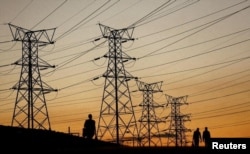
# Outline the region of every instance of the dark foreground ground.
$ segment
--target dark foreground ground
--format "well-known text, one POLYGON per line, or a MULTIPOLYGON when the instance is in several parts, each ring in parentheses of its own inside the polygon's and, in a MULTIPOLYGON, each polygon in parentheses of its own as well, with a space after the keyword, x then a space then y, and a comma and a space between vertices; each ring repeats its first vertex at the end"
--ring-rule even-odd
POLYGON ((124 153, 129 154, 187 154, 211 154, 218 153, 236 153, 238 154, 243 153, 247 153, 249 152, 235 151, 213 151, 208 149, 202 148, 195 149, 191 147, 177 147, 179 148, 171 147, 128 147, 106 142, 96 140, 88 141, 80 137, 60 132, 33 129, 17 128, 18 127, 2 126, 0 124, 0 149, 5 152, 12 153, 17 152, 22 154, 27 153, 59 153, 80 154, 88 153, 92 154, 103 153, 103 154, 110 153, 120 154, 124 153))

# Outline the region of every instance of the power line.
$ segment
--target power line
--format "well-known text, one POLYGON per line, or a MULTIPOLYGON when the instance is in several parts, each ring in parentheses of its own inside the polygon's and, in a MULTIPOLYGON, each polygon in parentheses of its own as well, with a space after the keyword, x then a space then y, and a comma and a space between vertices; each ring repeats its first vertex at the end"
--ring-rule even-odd
POLYGON ((206 116, 198 118, 193 118, 193 120, 205 119, 219 117, 224 116, 228 116, 236 114, 241 114, 246 112, 250 112, 250 110, 248 109, 246 110, 244 110, 232 112, 229 113, 219 114, 211 116, 206 116))
MULTIPOLYGON (((192 47, 199 45, 200 45, 211 42, 217 40, 224 38, 240 33, 245 32, 250 30, 250 28, 246 28, 246 29, 241 30, 228 34, 215 38, 208 40, 200 42, 193 44, 178 48, 165 51, 158 53, 153 54, 147 57, 150 57, 159 55, 168 53, 173 52, 179 50, 181 50, 192 47)), ((136 49, 150 45, 154 44, 160 41, 165 40, 165 38, 164 39, 150 43, 133 49, 132 50, 136 49)), ((169 38, 173 37, 171 36, 169 37, 166 38, 166 39, 169 38)), ((177 35, 179 35, 178 33, 177 35)), ((174 36, 176 36, 175 34, 174 36)), ((131 51, 130 49, 129 51, 131 51)))
MULTIPOLYGON (((207 89, 209 91, 202 92, 197 93, 199 94, 194 94, 190 96, 192 97, 202 95, 212 92, 214 92, 225 89, 236 86, 243 84, 248 83, 250 80, 245 80, 247 81, 244 81, 237 83, 229 85, 230 86, 225 86, 221 88, 217 88, 215 89, 211 88, 207 89)), ((224 84, 226 83, 222 84, 222 85, 226 85, 224 84)), ((220 85, 215 86, 217 87, 220 85)), ((247 76, 249 76, 248 74, 247 76)), ((230 83, 229 81, 228 83, 230 83)))
POLYGON ((10 23, 11 23, 19 16, 32 4, 34 0, 32 0, 28 3, 27 3, 25 7, 19 12, 17 14, 11 21, 10 19, 10 23))
POLYGON ((201 27, 205 25, 208 25, 204 27, 184 37, 175 41, 160 48, 145 55, 139 58, 140 59, 147 57, 169 46, 174 44, 187 38, 193 35, 199 33, 197 32, 201 32, 201 31, 206 29, 226 19, 236 14, 249 8, 250 6, 250 5, 246 7, 234 12, 219 18, 215 20, 214 20, 202 25, 202 26, 197 26, 199 27, 201 27))
POLYGON ((222 66, 211 70, 205 71, 207 72, 202 72, 202 73, 190 76, 182 79, 171 82, 170 82, 164 85, 169 85, 175 83, 189 79, 192 79, 196 77, 204 75, 210 73, 214 71, 220 70, 220 69, 228 67, 237 63, 242 62, 240 61, 236 61, 234 62, 233 62, 229 64, 222 66))
POLYGON ((13 41, 3 41, 1 42, 0 43, 8 43, 13 41))
POLYGON ((249 59, 250 57, 244 57, 242 58, 236 59, 228 61, 216 63, 212 64, 199 67, 189 69, 185 70, 183 70, 172 72, 159 74, 144 76, 141 78, 145 78, 154 77, 166 75, 179 73, 191 71, 195 70, 202 69, 215 66, 220 65, 222 65, 228 63, 237 62, 249 59))
POLYGON ((245 120, 243 121, 239 121, 232 123, 221 124, 213 126, 210 126, 210 129, 215 129, 228 127, 232 128, 230 127, 237 126, 246 125, 250 124, 250 120, 245 120))
MULTIPOLYGON (((247 69, 239 72, 231 73, 233 74, 226 75, 212 79, 210 79, 206 81, 199 82, 195 84, 192 84, 184 86, 172 88, 169 88, 168 91, 170 90, 174 90, 182 88, 190 87, 195 86, 209 82, 215 81, 218 80, 223 79, 234 76, 244 73, 250 71, 250 69, 247 69)), ((194 94, 190 94, 191 96, 194 94)))
POLYGON ((174 63, 185 60, 200 56, 214 52, 227 48, 237 45, 250 41, 250 39, 246 39, 242 41, 241 41, 228 45, 215 49, 204 52, 194 55, 190 56, 180 59, 164 63, 152 66, 139 69, 135 70, 132 71, 132 72, 144 70, 146 69, 158 67, 173 63, 174 63))
POLYGON ((95 0, 92 1, 92 2, 85 6, 80 10, 71 16, 59 25, 57 26, 60 27, 67 22, 72 19, 77 15, 83 11, 87 8, 89 7, 97 1, 95 0))
POLYGON ((4 67, 12 65, 10 64, 6 64, 4 65, 0 65, 0 67, 4 67))
POLYGON ((144 16, 126 28, 129 28, 137 26, 136 25, 142 22, 151 16, 160 11, 166 7, 168 6, 168 5, 171 1, 172 0, 168 0, 168 1, 164 3, 149 13, 145 16, 144 16))
POLYGON ((226 109, 231 110, 235 110, 235 108, 245 108, 246 110, 246 107, 250 106, 249 101, 242 103, 237 103, 236 105, 232 105, 223 107, 210 110, 200 111, 202 112, 195 112, 191 114, 194 115, 196 117, 198 115, 204 114, 208 114, 211 115, 211 112, 221 112, 222 109, 224 113, 226 110, 226 109))
MULTIPOLYGON (((200 1, 201 0, 188 0, 184 2, 180 5, 178 5, 173 8, 172 9, 174 10, 169 13, 164 14, 162 13, 163 15, 156 17, 148 21, 145 20, 146 22, 136 25, 136 27, 138 27, 152 22, 163 17, 167 17, 166 16, 178 11, 179 11, 192 5, 200 1)), ((174 3, 173 1, 172 3, 174 3)), ((176 0, 175 1, 176 3, 176 0)))
POLYGON ((199 100, 191 102, 189 103, 192 104, 200 103, 204 102, 217 99, 223 98, 236 95, 249 92, 250 90, 250 89, 246 89, 248 90, 237 91, 237 92, 224 95, 220 96, 207 99, 199 100))
MULTIPOLYGON (((88 53, 99 46, 105 43, 106 41, 107 40, 104 41, 101 43, 97 45, 90 49, 84 51, 80 53, 76 56, 72 58, 67 60, 68 61, 61 62, 63 63, 57 64, 60 66, 55 69, 56 70, 57 70, 72 62, 77 59, 88 53)), ((52 72, 48 72, 47 74, 50 73, 52 72)))
POLYGON ((38 25, 51 15, 61 7, 68 1, 66 0, 64 0, 62 3, 51 12, 41 20, 31 28, 31 30, 38 26, 38 25))
POLYGON ((143 1, 144 0, 140 0, 136 1, 135 3, 133 3, 129 6, 128 7, 121 10, 117 13, 101 21, 103 22, 109 20, 113 18, 121 13, 125 12, 125 11, 134 6, 143 1))
POLYGON ((234 7, 243 3, 247 2, 247 0, 244 0, 240 2, 229 6, 229 7, 224 8, 214 12, 207 14, 203 16, 189 21, 179 25, 173 26, 175 27, 168 28, 152 33, 145 35, 144 35, 138 38, 142 38, 146 37, 160 33, 162 33, 162 32, 170 30, 175 28, 180 27, 185 25, 199 20, 213 15, 224 11, 234 7))
POLYGON ((101 9, 111 1, 112 0, 108 0, 103 4, 90 14, 79 22, 65 32, 55 39, 55 41, 59 41, 58 40, 63 38, 64 37, 68 35, 72 32, 79 28, 79 25, 90 17, 101 9))

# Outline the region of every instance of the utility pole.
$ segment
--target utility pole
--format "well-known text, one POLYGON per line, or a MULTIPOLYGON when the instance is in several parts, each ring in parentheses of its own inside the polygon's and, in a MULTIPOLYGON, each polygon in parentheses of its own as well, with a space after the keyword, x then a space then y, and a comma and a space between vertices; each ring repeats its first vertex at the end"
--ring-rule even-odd
POLYGON ((167 101, 167 107, 169 103, 171 106, 171 112, 169 117, 171 118, 170 121, 170 125, 168 129, 168 137, 167 146, 169 146, 173 143, 176 147, 185 146, 186 146, 187 141, 186 138, 186 132, 190 132, 191 130, 186 128, 183 122, 190 121, 190 114, 182 114, 180 110, 180 106, 189 104, 187 102, 187 98, 188 96, 175 97, 165 94, 167 101))
POLYGON ((139 91, 143 91, 143 102, 138 105, 142 107, 142 114, 139 120, 137 121, 140 123, 139 130, 139 135, 141 146, 147 146, 145 145, 152 146, 162 146, 162 144, 159 127, 158 124, 162 122, 164 122, 165 121, 156 116, 155 109, 156 108, 163 107, 163 105, 160 105, 155 102, 154 103, 153 94, 157 92, 162 92, 161 88, 162 84, 162 80, 161 82, 150 83, 150 84, 140 81, 137 80, 137 84, 139 91))
POLYGON ((103 37, 107 39, 109 44, 109 52, 103 56, 108 59, 108 64, 107 69, 103 76, 105 78, 105 82, 102 101, 99 119, 97 133, 99 139, 103 139, 120 144, 125 141, 138 139, 138 131, 136 121, 129 89, 128 81, 135 78, 126 71, 124 65, 125 62, 131 60, 136 60, 122 52, 122 43, 127 41, 134 40, 132 36, 134 28, 115 29, 110 27, 99 24, 103 37))
POLYGON ((18 91, 17 92, 14 109, 11 125, 25 128, 34 129, 40 129, 51 130, 50 122, 46 103, 45 94, 49 93, 52 91, 58 91, 52 88, 41 79, 40 70, 50 68, 54 68, 55 66, 50 65, 38 56, 38 47, 54 43, 52 40, 54 35, 55 29, 39 30, 33 31, 29 30, 10 24, 9 25, 13 37, 13 41, 18 41, 22 42, 22 58, 13 64, 22 66, 19 81, 19 82, 11 88, 18 91))

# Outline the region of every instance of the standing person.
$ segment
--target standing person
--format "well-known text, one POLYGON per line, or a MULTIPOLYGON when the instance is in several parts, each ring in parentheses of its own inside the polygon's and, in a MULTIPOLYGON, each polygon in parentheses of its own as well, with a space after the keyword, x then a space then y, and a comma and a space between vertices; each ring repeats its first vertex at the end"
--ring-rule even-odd
POLYGON ((203 132, 202 137, 204 144, 205 142, 205 147, 209 147, 211 135, 210 136, 210 132, 206 126, 204 131, 203 132))
POLYGON ((199 147, 199 142, 202 141, 201 134, 199 130, 199 128, 198 128, 194 131, 193 136, 193 141, 194 147, 199 147))
POLYGON ((96 135, 96 131, 95 120, 92 119, 92 114, 89 114, 88 117, 87 121, 86 119, 84 123, 83 133, 83 137, 88 139, 92 139, 95 134, 95 138, 97 137, 96 135))

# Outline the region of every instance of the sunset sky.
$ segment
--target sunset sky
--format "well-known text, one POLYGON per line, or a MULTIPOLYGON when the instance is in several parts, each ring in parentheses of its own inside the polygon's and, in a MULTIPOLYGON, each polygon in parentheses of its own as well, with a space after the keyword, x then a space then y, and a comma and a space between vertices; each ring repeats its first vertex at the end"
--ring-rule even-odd
MULTIPOLYGON (((84 121, 89 113, 93 113, 93 118, 98 121, 105 79, 100 77, 106 71, 108 59, 102 56, 108 52, 109 46, 103 37, 98 23, 117 29, 129 27, 134 27, 133 36, 136 40, 123 43, 123 52, 137 59, 125 64, 125 69, 132 75, 147 83, 162 82, 162 92, 154 93, 154 102, 164 105, 167 101, 165 95, 176 97, 187 96, 188 105, 181 106, 181 114, 191 114, 190 121, 186 122, 185 126, 193 131, 198 127, 203 131, 206 125, 211 132, 212 137, 250 137, 250 13, 250 1, 246 0, 52 0, 0 0, 0 124, 10 126, 15 103, 16 91, 10 89, 19 81, 21 66, 10 65, 21 58, 22 42, 14 42, 8 23, 31 30, 38 30, 56 28, 54 38, 55 44, 39 48, 39 57, 57 67, 41 71, 42 80, 58 91, 46 95, 47 104, 52 130, 63 132, 67 132, 69 126, 72 132, 81 133, 84 121), (100 37, 100 41, 94 41, 100 37)), ((142 102, 143 97, 142 92, 138 91, 136 81, 132 80, 128 83, 137 120, 141 115, 141 109, 138 105, 142 102)), ((167 117, 170 113, 170 105, 163 108, 157 108, 156 112, 158 117, 167 117)), ((165 123, 160 125, 162 131, 169 127, 169 118, 165 123)), ((188 135, 193 135, 191 131, 188 135)))

